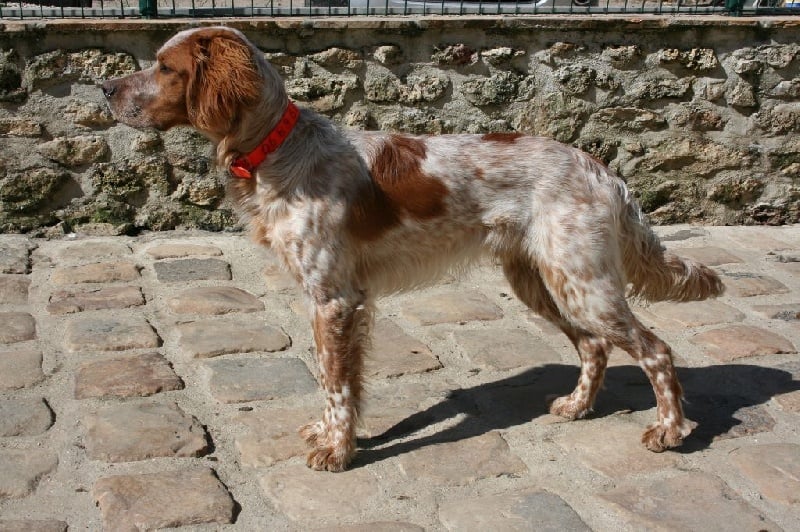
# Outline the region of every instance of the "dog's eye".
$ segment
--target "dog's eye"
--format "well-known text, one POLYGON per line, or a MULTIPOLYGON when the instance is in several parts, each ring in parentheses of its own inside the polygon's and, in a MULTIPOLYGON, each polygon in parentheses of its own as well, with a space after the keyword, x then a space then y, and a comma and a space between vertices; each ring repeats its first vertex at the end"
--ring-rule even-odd
POLYGON ((160 72, 164 73, 168 73, 172 71, 171 70, 169 67, 162 63, 159 67, 160 72))

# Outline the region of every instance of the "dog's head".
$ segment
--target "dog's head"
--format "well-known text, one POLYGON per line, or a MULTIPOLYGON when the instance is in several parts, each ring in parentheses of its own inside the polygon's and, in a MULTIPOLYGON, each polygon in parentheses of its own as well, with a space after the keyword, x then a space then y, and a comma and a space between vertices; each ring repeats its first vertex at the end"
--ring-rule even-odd
POLYGON ((256 48, 237 30, 223 27, 210 27, 183 31, 166 42, 157 53, 155 64, 151 67, 128 76, 107 81, 101 87, 108 101, 114 115, 120 122, 136 127, 153 127, 162 131, 180 125, 190 125, 212 137, 221 138, 229 134, 241 118, 247 107, 252 107, 261 98, 265 88, 264 82, 266 63, 256 48))

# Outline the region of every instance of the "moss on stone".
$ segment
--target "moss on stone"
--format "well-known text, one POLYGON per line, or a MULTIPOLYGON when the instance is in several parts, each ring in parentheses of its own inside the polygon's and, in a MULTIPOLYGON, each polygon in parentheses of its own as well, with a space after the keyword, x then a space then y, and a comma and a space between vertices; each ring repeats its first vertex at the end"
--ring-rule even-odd
POLYGON ((644 212, 652 212, 673 201, 673 195, 679 189, 679 185, 672 181, 657 183, 647 183, 637 182, 637 187, 635 193, 641 207, 644 212))
POLYGON ((100 163, 93 165, 89 173, 91 181, 96 191, 104 193, 116 198, 125 198, 144 189, 144 180, 141 175, 135 172, 128 161, 120 161, 108 163, 100 163))
POLYGON ((45 167, 37 167, 16 170, 9 172, 5 178, 0 180, 0 200, 3 206, 3 210, 20 213, 32 211, 47 204, 54 191, 69 179, 69 174, 61 170, 45 167))
POLYGON ((766 184, 762 181, 754 178, 741 178, 739 179, 733 179, 717 183, 713 185, 708 189, 707 196, 710 200, 729 205, 736 205, 740 206, 746 203, 750 203, 756 200, 764 190, 766 184))
POLYGON ((17 101, 23 98, 27 94, 22 87, 22 76, 14 61, 16 54, 12 51, 6 51, 0 50, 0 101, 17 101))

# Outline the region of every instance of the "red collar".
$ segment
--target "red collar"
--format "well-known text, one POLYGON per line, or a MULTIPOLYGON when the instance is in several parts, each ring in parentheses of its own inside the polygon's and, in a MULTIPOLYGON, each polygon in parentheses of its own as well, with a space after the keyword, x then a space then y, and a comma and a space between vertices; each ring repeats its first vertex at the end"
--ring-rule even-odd
POLYGON ((232 175, 239 178, 248 179, 253 177, 255 169, 261 164, 268 155, 278 149, 291 132, 299 116, 299 110, 293 102, 289 101, 285 111, 279 122, 260 144, 251 152, 245 156, 235 159, 230 166, 230 171, 232 175))

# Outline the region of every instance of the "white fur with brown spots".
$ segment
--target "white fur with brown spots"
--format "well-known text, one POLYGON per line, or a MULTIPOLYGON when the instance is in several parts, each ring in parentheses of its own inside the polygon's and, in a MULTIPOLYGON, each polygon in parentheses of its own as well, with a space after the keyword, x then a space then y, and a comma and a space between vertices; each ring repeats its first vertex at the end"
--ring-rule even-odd
MULTIPOLYGON (((279 148, 258 167, 253 179, 231 179, 229 191, 249 221, 255 241, 272 248, 301 286, 309 301, 321 381, 328 398, 322 420, 305 426, 300 432, 309 444, 308 466, 321 470, 340 471, 347 467, 356 452, 355 429, 362 392, 362 368, 374 300, 379 296, 424 285, 489 253, 499 261, 515 293, 525 304, 560 327, 574 343, 583 365, 576 390, 552 402, 551 412, 572 419, 586 415, 602 382, 610 347, 618 345, 637 360, 652 383, 657 399, 658 420, 643 433, 643 443, 654 452, 679 445, 691 429, 680 406, 682 394, 673 366, 670 348, 636 319, 626 301, 626 291, 646 299, 698 300, 723 293, 720 278, 706 266, 664 253, 623 181, 591 156, 551 140, 514 134, 415 136, 375 132, 341 131, 325 118, 303 108, 295 128, 279 148)), ((242 33, 227 28, 213 27, 184 31, 163 45, 152 68, 103 85, 116 118, 131 125, 165 128, 183 124, 195 127, 215 142, 218 161, 223 166, 254 149, 278 122, 289 101, 280 76, 242 33)))

